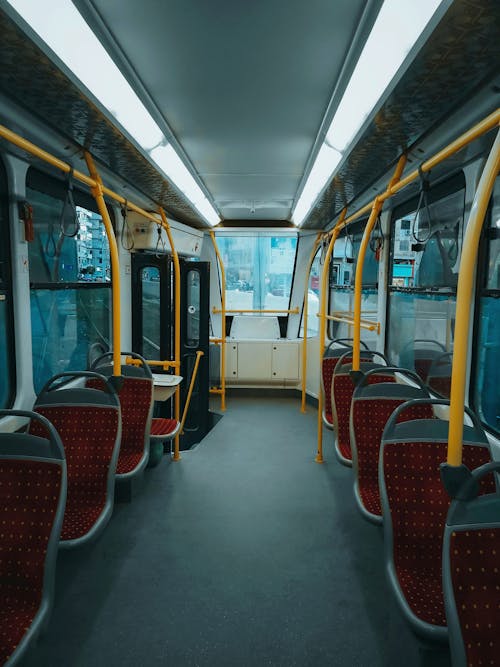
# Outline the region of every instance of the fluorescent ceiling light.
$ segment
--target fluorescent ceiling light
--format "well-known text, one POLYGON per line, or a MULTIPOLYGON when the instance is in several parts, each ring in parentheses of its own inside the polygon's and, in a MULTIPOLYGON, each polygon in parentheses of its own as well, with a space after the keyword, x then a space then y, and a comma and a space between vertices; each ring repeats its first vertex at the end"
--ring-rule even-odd
MULTIPOLYGON (((162 131, 146 109, 141 101, 76 8, 70 0, 52 0, 48 2, 36 2, 32 0, 9 0, 10 4, 103 105, 119 122, 144 150, 149 151, 160 144, 167 143, 162 131)), ((190 192, 199 191, 203 196, 191 201, 211 225, 219 223, 219 217, 189 171, 175 153, 178 162, 182 163, 184 171, 179 169, 175 160, 170 160, 176 167, 172 173, 162 167, 167 177, 191 200, 190 192), (182 184, 177 182, 176 173, 182 173, 182 184), (192 182, 190 187, 185 186, 189 178, 192 182)))
POLYGON ((327 142, 341 152, 347 148, 367 117, 379 100, 440 4, 442 0, 385 0, 379 13, 327 133, 327 142))
POLYGON ((325 144, 341 155, 346 151, 367 117, 377 105, 384 92, 443 0, 395 0, 385 0, 361 54, 326 135, 326 139, 320 150, 292 215, 293 223, 300 226, 341 160, 337 159, 329 174, 326 167, 320 172, 324 178, 323 184, 319 184, 320 176, 315 171, 317 162, 325 159, 323 151, 325 144), (314 180, 314 185, 310 187, 310 180, 314 180))
POLYGON ((171 145, 159 146, 152 150, 150 154, 155 163, 174 181, 176 185, 191 202, 195 205, 198 210, 212 226, 219 223, 220 219, 216 212, 198 185, 185 165, 171 145))
POLYGON ((293 214, 292 221, 297 226, 302 222, 314 202, 339 163, 342 157, 340 152, 324 143, 323 143, 317 156, 293 214))

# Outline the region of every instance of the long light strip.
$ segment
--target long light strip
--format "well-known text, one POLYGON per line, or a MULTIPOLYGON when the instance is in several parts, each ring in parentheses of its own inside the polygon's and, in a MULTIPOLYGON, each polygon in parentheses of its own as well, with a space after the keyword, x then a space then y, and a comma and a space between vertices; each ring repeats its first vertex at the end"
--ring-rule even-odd
POLYGON ((148 152, 155 163, 196 208, 211 226, 220 223, 219 216, 173 147, 169 145, 161 130, 95 35, 70 0, 52 0, 48 3, 31 0, 8 0, 10 4, 115 118, 144 150, 148 152))
POLYGON ((333 174, 343 156, 348 153, 354 138, 367 117, 378 104, 382 96, 420 36, 441 4, 443 0, 385 0, 371 31, 327 132, 325 141, 321 147, 293 213, 292 220, 295 225, 300 226, 333 174), (325 146, 331 148, 329 165, 325 146), (318 161, 322 166, 316 169, 318 161))

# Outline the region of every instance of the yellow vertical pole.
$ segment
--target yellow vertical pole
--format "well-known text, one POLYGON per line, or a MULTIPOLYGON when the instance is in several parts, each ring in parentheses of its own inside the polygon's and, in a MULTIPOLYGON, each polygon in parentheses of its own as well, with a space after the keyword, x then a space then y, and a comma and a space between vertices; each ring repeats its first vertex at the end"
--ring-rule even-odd
MULTIPOLYGON (((321 279, 320 301, 319 342, 319 361, 320 374, 322 370, 322 364, 325 347, 326 323, 326 317, 327 299, 329 288, 329 283, 328 279, 330 262, 336 240, 342 227, 346 215, 347 209, 343 209, 336 225, 331 234, 329 245, 325 256, 321 279)), ((323 400, 321 382, 321 377, 318 395, 318 433, 317 454, 315 460, 318 463, 323 463, 323 444, 322 440, 323 428, 322 418, 323 400)))
POLYGON ((467 358, 474 279, 480 237, 483 223, 495 182, 500 169, 500 131, 499 131, 484 168, 475 195, 464 237, 458 277, 454 349, 453 353, 447 463, 452 466, 460 466, 462 462, 462 446, 467 358))
POLYGON ((307 352, 307 336, 308 314, 308 297, 310 274, 316 253, 321 240, 322 235, 320 232, 316 237, 309 261, 308 268, 306 275, 305 290, 303 316, 302 366, 302 387, 301 410, 302 414, 306 412, 306 396, 307 352))
POLYGON ((221 276, 221 410, 225 411, 226 371, 226 281, 224 264, 217 245, 214 232, 210 230, 210 235, 214 248, 220 268, 221 276))
MULTIPOLYGON (((371 212, 363 234, 356 262, 354 297, 353 350, 353 356, 352 367, 353 371, 359 371, 360 365, 361 312, 362 290, 363 266, 366 253, 371 234, 383 205, 383 201, 380 197, 376 197, 373 202, 371 212)), ((394 174, 386 190, 387 193, 400 179, 406 163, 406 155, 403 154, 398 161, 394 174)))
MULTIPOLYGON (((174 325, 174 358, 176 375, 180 375, 181 337, 180 325, 181 293, 181 282, 180 265, 178 255, 174 245, 170 227, 164 210, 161 206, 159 210, 161 216, 162 226, 165 230, 170 244, 174 266, 174 310, 175 314, 174 325)), ((174 416, 178 422, 180 418, 180 386, 178 385, 176 389, 174 403, 174 416)), ((173 461, 178 461, 181 459, 180 452, 180 429, 174 441, 174 450, 173 461)))
POLYGON ((121 376, 121 316, 120 285, 119 259, 116 239, 109 214, 104 199, 101 179, 91 155, 86 150, 85 155, 85 159, 89 172, 96 184, 91 186, 91 191, 96 201, 99 212, 102 218, 109 244, 111 267, 112 299, 113 345, 113 376, 121 376))

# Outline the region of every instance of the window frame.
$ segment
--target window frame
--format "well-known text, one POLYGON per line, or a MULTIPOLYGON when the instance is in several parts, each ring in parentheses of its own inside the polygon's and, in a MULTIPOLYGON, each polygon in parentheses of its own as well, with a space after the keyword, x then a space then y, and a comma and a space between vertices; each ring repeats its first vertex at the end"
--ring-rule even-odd
POLYGON ((8 375, 8 392, 5 405, 0 408, 9 410, 14 404, 17 393, 16 343, 14 325, 14 300, 12 266, 12 246, 10 210, 10 186, 9 175, 3 157, 0 157, 0 225, 3 220, 2 239, 6 242, 1 244, 4 250, 0 250, 0 262, 4 268, 0 273, 0 291, 5 295, 6 307, 6 327, 5 331, 8 375), (2 184, 5 189, 2 193, 2 184))

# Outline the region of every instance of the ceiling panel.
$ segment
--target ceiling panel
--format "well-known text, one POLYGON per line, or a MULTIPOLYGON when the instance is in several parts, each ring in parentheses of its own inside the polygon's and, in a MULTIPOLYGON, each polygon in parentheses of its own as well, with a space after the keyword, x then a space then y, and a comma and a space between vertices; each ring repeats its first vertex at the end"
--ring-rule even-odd
MULTIPOLYGON (((144 0, 140 3, 121 0, 77 0, 75 4, 88 16, 89 6, 94 16, 93 28, 102 20, 121 59, 125 58, 162 114, 216 202, 224 195, 217 187, 225 182, 221 176, 263 174, 267 181, 266 197, 279 198, 287 176, 286 192, 296 191, 341 70, 367 2, 363 0, 287 0, 254 0, 250 2, 188 0, 160 3, 155 0, 144 0)), ((254 199, 264 198, 257 179, 250 179, 247 188, 254 199)), ((284 209, 274 213, 279 219, 290 213, 284 209)))

